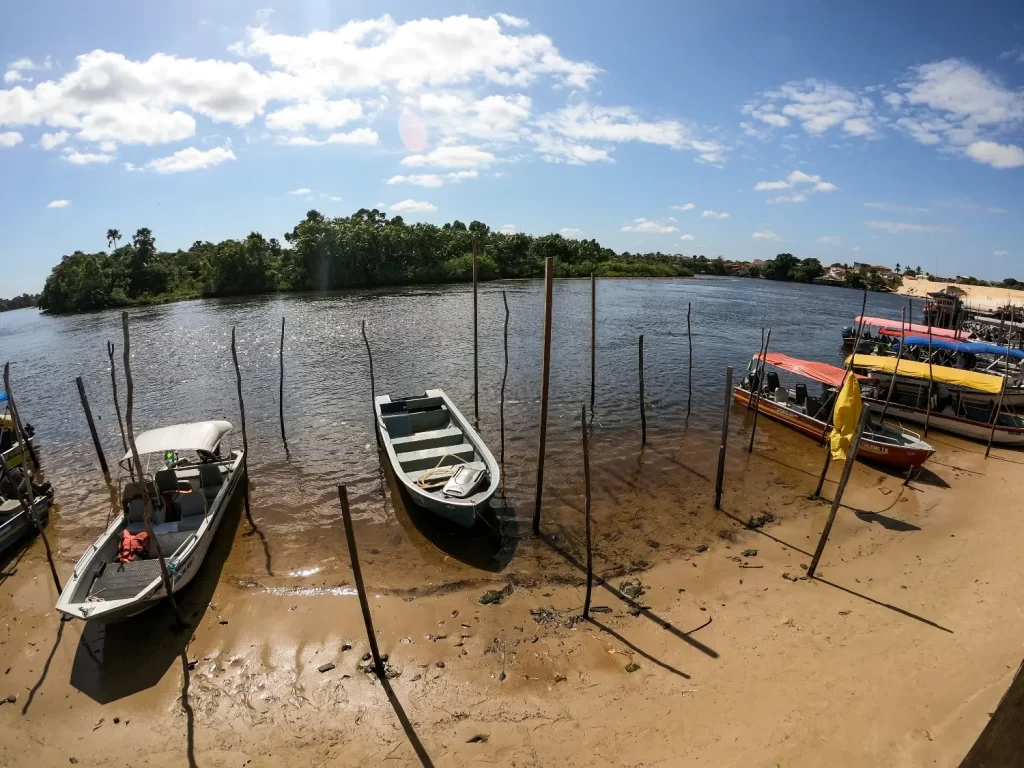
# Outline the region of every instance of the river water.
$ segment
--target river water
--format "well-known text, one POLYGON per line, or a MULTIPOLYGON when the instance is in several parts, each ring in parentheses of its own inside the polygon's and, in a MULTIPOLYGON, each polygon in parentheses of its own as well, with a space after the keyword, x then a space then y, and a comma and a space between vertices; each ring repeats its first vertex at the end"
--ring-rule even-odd
MULTIPOLYGON (((442 387, 468 417, 473 411, 472 288, 459 285, 309 295, 297 294, 194 301, 130 310, 136 432, 179 422, 225 418, 240 426, 229 339, 235 326, 246 408, 253 513, 265 546, 239 532, 234 549, 241 549, 232 577, 240 580, 271 571, 280 586, 312 574, 326 588, 346 561, 335 485, 345 482, 380 581, 406 586, 421 559, 441 578, 452 579, 447 563, 494 571, 527 554, 506 542, 491 565, 458 548, 480 548, 479 539, 410 519, 380 463, 374 441, 368 362, 359 327, 364 319, 373 353, 377 392, 404 396, 442 387), (278 351, 282 316, 286 321, 284 407, 289 453, 282 446, 278 417, 278 351)), ((863 294, 852 290, 745 279, 607 280, 598 282, 597 391, 593 425, 596 521, 631 503, 638 512, 687 504, 695 491, 679 479, 695 476, 703 494, 713 478, 726 365, 734 366, 738 379, 759 347, 762 327, 772 327, 771 350, 841 365, 840 329, 859 313, 863 294), (646 458, 639 451, 638 334, 645 334, 645 377, 651 451, 646 458), (688 374, 687 304, 692 304, 693 380, 688 374), (672 489, 670 500, 660 494, 659 484, 672 489)), ((57 491, 51 533, 64 560, 72 563, 104 526, 111 509, 109 491, 100 472, 74 382, 82 375, 109 462, 113 465, 122 451, 113 405, 106 342, 113 341, 123 408, 120 314, 117 310, 58 318, 21 310, 0 314, 0 361, 11 361, 12 381, 24 419, 34 424, 45 473, 57 491)), ((480 433, 495 454, 499 453, 499 399, 503 370, 504 291, 509 307, 504 479, 510 519, 532 516, 536 474, 543 311, 542 281, 489 282, 479 288, 480 433)), ((590 281, 560 280, 555 283, 551 391, 545 495, 555 515, 575 515, 581 494, 580 405, 589 400, 590 281)), ((867 313, 898 319, 907 298, 871 293, 867 313)), ((759 426, 759 433, 808 453, 813 445, 777 425, 759 426)), ((650 514, 645 536, 670 521, 650 514)))

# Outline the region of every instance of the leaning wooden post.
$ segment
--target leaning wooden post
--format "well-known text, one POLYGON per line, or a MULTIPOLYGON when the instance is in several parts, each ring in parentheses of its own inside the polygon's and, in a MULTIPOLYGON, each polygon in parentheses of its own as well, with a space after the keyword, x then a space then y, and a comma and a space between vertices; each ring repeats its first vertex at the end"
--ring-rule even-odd
POLYGON ((502 293, 505 315, 503 339, 504 357, 504 362, 500 401, 500 444, 501 464, 504 465, 505 447, 504 406, 508 367, 508 337, 509 311, 506 292, 503 289, 502 293))
POLYGON ((82 377, 78 376, 75 381, 80 396, 80 400, 86 417, 87 423, 96 452, 104 475, 109 476, 109 469, 96 428, 92 413, 87 398, 82 377))
POLYGON ((692 367, 693 362, 692 349, 691 322, 691 310, 692 304, 688 301, 687 316, 687 330, 688 352, 688 387, 687 410, 688 417, 691 412, 692 390, 692 367))
POLYGON ((585 492, 585 519, 587 562, 587 585, 583 613, 583 619, 589 618, 592 590, 593 574, 592 539, 592 507, 588 433, 586 421, 586 405, 582 406, 581 427, 583 446, 583 457, 585 492))
POLYGON ((279 417, 281 434, 285 452, 288 453, 288 445, 286 435, 283 411, 284 358, 285 324, 285 317, 282 317, 279 356, 280 368, 279 383, 279 417))
POLYGON ((593 411, 595 403, 596 381, 596 280, 595 275, 592 271, 590 280, 591 298, 590 326, 591 334, 590 357, 591 376, 590 401, 591 412, 593 411))
POLYGON ((170 573, 159 540, 154 533, 152 521, 152 498, 150 494, 150 484, 147 483, 134 437, 133 419, 134 399, 134 386, 130 366, 130 345, 128 312, 122 311, 123 347, 123 361, 127 386, 126 399, 126 434, 136 475, 142 486, 142 493, 144 501, 144 524, 151 543, 155 547, 160 566, 162 583, 179 626, 187 626, 180 612, 174 597, 170 573))
POLYGON ((382 446, 382 439, 377 428, 375 385, 375 381, 372 354, 365 329, 367 321, 363 320, 361 326, 361 330, 368 357, 371 389, 371 411, 374 424, 374 432, 379 450, 382 446))
POLYGON ((891 378, 885 403, 882 410, 879 423, 884 423, 887 409, 890 404, 899 370, 899 364, 902 358, 905 345, 906 332, 904 331, 905 309, 901 309, 901 339, 897 357, 896 365, 891 378))
POLYGON ((472 255, 473 306, 473 370, 474 392, 474 415, 477 428, 479 425, 479 392, 478 359, 478 259, 476 242, 474 237, 472 255))
MULTIPOLYGON (((35 495, 32 483, 34 471, 39 465, 31 451, 31 446, 28 441, 28 436, 25 432, 15 403, 14 396, 10 383, 9 362, 6 362, 3 371, 3 380, 9 409, 14 428, 14 435, 20 444, 22 470, 25 477, 25 483, 21 486, 12 482, 19 490, 19 499, 23 505, 27 505, 26 510, 43 540, 46 556, 50 567, 53 580, 58 593, 62 592, 62 586, 55 565, 51 549, 39 515, 35 507, 35 495), (28 458, 32 458, 32 466, 28 465, 28 458)), ((6 474, 6 461, 0 457, 0 461, 6 474)))
POLYGON ((248 453, 246 422, 241 378, 236 349, 236 330, 233 325, 231 339, 231 350, 234 368, 236 375, 236 383, 240 412, 243 446, 243 470, 245 474, 245 483, 243 487, 245 512, 247 520, 252 527, 256 527, 251 515, 249 495, 248 453))
POLYGON ((646 445, 647 439, 646 416, 646 406, 644 380, 644 334, 639 335, 638 354, 639 393, 640 401, 640 410, 642 434, 642 445, 646 445))
POLYGON ((924 426, 924 436, 928 437, 931 409, 932 391, 934 386, 932 362, 932 332, 931 315, 927 316, 928 322, 928 354, 929 376, 929 386, 926 399, 926 418, 924 426))
MULTIPOLYGON (((758 354, 754 361, 754 371, 753 369, 754 378, 757 382, 757 386, 751 388, 759 391, 762 383, 759 379, 761 361, 765 353, 765 328, 761 327, 761 340, 758 354)), ((748 412, 753 408, 754 402, 754 393, 752 390, 751 395, 748 399, 747 408, 748 412)))
MULTIPOLYGON (((128 453, 128 449, 124 426, 121 413, 117 389, 116 372, 116 367, 114 359, 115 345, 108 341, 107 344, 108 357, 111 365, 111 379, 114 403, 119 429, 122 439, 123 449, 124 453, 128 453)), ((131 473, 134 479, 134 468, 132 468, 131 473)))
POLYGON ((809 577, 813 577, 826 544, 838 509, 856 459, 860 440, 869 416, 869 407, 863 406, 860 420, 849 449, 837 490, 824 528, 816 550, 807 572, 809 577))
POLYGON ((772 330, 770 327, 767 332, 765 343, 759 366, 755 366, 757 385, 757 391, 751 395, 754 402, 754 414, 752 427, 748 449, 748 453, 752 453, 755 439, 759 410, 760 399, 760 394, 768 350, 769 348, 772 330))
POLYGON ((353 573, 363 618, 376 674, 382 679, 386 676, 385 669, 378 648, 358 557, 357 549, 347 493, 347 486, 338 484, 338 491, 342 512, 343 523, 348 546, 353 573))
POLYGON ((1007 344, 1007 351, 1005 365, 1006 372, 1003 378, 996 409, 992 420, 992 424, 985 454, 986 460, 989 456, 1003 400, 1009 374, 1010 348, 1010 342, 1008 339, 1007 344))
POLYGON ((545 274, 545 309, 543 339, 541 410, 541 416, 538 457, 537 481, 533 525, 533 533, 538 536, 540 532, 541 509, 546 443, 550 366, 550 356, 552 325, 553 280, 553 257, 546 257, 545 274))
POLYGON ((721 500, 723 489, 725 464, 731 401, 733 394, 732 390, 733 368, 727 366, 723 417, 722 422, 722 429, 716 480, 714 509, 721 509, 721 500))

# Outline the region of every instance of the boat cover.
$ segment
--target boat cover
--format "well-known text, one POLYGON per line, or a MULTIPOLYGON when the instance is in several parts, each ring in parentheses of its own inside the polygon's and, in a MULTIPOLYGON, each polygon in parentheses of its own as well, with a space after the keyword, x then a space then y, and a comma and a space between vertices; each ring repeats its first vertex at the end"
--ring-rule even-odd
MULTIPOLYGON (((867 316, 858 316, 854 318, 854 323, 859 324, 863 318, 864 325, 882 328, 891 329, 899 325, 898 320, 867 316)), ((956 339, 956 330, 932 327, 931 332, 933 337, 956 339)), ((928 326, 910 323, 903 326, 910 332, 917 333, 928 333, 928 326)))
MULTIPOLYGON (((135 443, 140 455, 173 451, 201 451, 213 452, 225 434, 233 428, 228 421, 206 421, 194 423, 170 426, 144 432, 136 438, 135 443)), ((131 458, 130 450, 125 456, 124 461, 131 458)))
POLYGON ((1004 381, 1003 377, 908 360, 898 360, 894 357, 888 357, 868 355, 853 355, 853 367, 878 372, 895 373, 901 376, 926 380, 930 379, 944 384, 964 387, 988 393, 997 394, 1001 391, 1004 381))
MULTIPOLYGON (((1004 357, 1009 353, 1010 358, 1016 360, 1024 360, 1024 351, 1012 348, 1008 351, 1006 347, 984 342, 959 342, 943 339, 933 339, 930 344, 934 348, 977 355, 979 354, 992 355, 1004 357)), ((929 340, 925 337, 909 336, 904 339, 904 343, 910 346, 921 346, 926 348, 929 344, 929 340)))
POLYGON ((768 365, 803 376, 830 386, 841 387, 846 373, 845 369, 821 362, 803 360, 779 353, 768 353, 764 358, 764 362, 768 365))

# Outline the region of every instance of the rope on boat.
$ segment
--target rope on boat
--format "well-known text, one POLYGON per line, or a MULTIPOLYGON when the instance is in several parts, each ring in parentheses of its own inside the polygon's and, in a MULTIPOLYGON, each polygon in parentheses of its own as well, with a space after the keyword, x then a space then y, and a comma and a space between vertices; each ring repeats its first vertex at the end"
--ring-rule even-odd
POLYGON ((449 465, 442 467, 443 462, 450 457, 463 464, 468 464, 470 463, 456 455, 450 454, 445 454, 439 460, 438 464, 433 468, 424 473, 422 476, 415 481, 418 486, 426 490, 432 490, 444 486, 454 473, 454 471, 449 473, 442 478, 432 480, 431 478, 436 474, 447 469, 449 465))

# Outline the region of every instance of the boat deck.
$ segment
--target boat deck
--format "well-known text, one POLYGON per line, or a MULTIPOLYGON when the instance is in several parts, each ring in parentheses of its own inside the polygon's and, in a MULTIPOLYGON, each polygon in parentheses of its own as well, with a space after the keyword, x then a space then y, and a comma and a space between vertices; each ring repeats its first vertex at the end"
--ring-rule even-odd
POLYGON ((138 560, 126 563, 109 563, 100 575, 94 581, 89 592, 89 598, 96 597, 105 600, 116 600, 134 598, 155 579, 160 577, 160 564, 158 559, 138 560))

